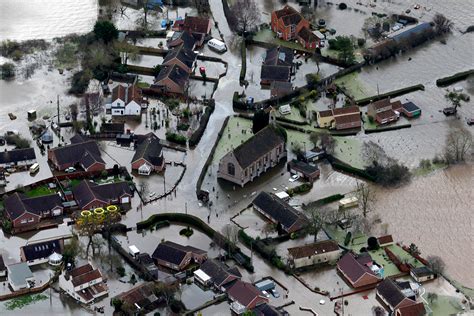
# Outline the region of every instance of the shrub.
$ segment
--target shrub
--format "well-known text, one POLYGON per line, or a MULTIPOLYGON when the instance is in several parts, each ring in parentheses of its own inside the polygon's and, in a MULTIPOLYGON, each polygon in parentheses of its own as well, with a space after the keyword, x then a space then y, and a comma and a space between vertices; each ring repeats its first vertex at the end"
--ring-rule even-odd
POLYGON ((210 101, 204 113, 200 119, 199 126, 193 133, 190 137, 189 141, 189 145, 191 146, 195 146, 198 144, 204 133, 208 123, 211 115, 213 112, 215 108, 214 100, 210 100, 210 101))
POLYGON ((188 237, 188 238, 193 235, 194 232, 193 231, 191 228, 187 227, 188 228, 181 229, 179 233, 182 236, 188 237))
POLYGON ((10 80, 14 78, 15 76, 15 65, 12 63, 5 63, 0 66, 0 71, 1 79, 4 80, 10 80))
POLYGON ((340 10, 344 10, 347 9, 347 4, 343 3, 340 3, 338 6, 338 7, 340 10))
POLYGON ((288 194, 291 196, 295 195, 296 194, 303 194, 308 192, 312 189, 313 185, 312 183, 304 183, 300 185, 295 187, 288 190, 288 194))
POLYGON ((113 41, 113 40, 118 38, 118 31, 114 24, 112 22, 105 20, 100 20, 95 23, 93 31, 97 39, 102 40, 106 43, 113 41))
POLYGON ((378 250, 379 248, 379 246, 378 241, 376 237, 371 236, 370 238, 369 236, 367 243, 368 247, 368 250, 378 250))
POLYGON ((170 222, 166 220, 162 221, 160 221, 156 223, 155 228, 157 230, 161 228, 170 226, 170 222))
POLYGON ((70 94, 74 94, 78 95, 82 94, 87 90, 91 76, 90 72, 86 71, 78 71, 72 76, 71 85, 69 92, 70 94))
POLYGON ((375 162, 370 166, 366 168, 366 172, 372 177, 373 177, 375 182, 380 184, 384 186, 396 186, 409 181, 411 177, 411 173, 407 167, 395 161, 391 161, 386 165, 382 165, 375 162))
POLYGON ((16 145, 14 146, 18 149, 29 148, 31 147, 31 143, 30 140, 27 139, 22 137, 22 136, 15 134, 11 134, 13 135, 8 135, 5 140, 6 140, 6 143, 10 145, 16 145))
POLYGON ((182 145, 186 145, 186 141, 187 141, 186 137, 182 135, 170 132, 167 132, 166 135, 166 140, 172 142, 182 145))
POLYGON ((118 274, 120 277, 124 277, 126 273, 125 272, 125 268, 121 266, 120 266, 116 268, 116 270, 118 274))
POLYGON ((348 232, 347 233, 345 237, 344 244, 345 246, 349 245, 349 243, 352 237, 352 233, 350 231, 348 232))
POLYGON ((420 162, 419 167, 422 169, 430 169, 431 167, 431 161, 428 159, 422 159, 420 162))
POLYGON ((180 123, 179 125, 178 123, 177 129, 180 131, 187 131, 189 129, 190 125, 186 123, 180 123))
POLYGON ((357 44, 359 47, 363 47, 365 45, 366 41, 364 38, 358 38, 357 40, 357 44))

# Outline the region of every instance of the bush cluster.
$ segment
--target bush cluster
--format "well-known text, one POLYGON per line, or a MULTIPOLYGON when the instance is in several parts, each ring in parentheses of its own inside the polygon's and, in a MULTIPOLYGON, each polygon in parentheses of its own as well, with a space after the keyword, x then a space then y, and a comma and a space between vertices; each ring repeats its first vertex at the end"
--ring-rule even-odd
POLYGON ((175 133, 171 132, 167 132, 166 135, 166 140, 172 142, 177 143, 175 144, 186 145, 187 140, 185 136, 175 133))

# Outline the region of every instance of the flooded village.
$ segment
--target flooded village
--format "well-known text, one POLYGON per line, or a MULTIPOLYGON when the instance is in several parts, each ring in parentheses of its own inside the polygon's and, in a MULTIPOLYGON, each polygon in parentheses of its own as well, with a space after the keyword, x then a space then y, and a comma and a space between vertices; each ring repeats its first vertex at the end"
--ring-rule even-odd
POLYGON ((274 315, 474 315, 474 281, 473 178, 474 71, 472 1, 321 0, 121 0, 41 1, 5 0, 0 2, 0 315, 6 315, 274 315))

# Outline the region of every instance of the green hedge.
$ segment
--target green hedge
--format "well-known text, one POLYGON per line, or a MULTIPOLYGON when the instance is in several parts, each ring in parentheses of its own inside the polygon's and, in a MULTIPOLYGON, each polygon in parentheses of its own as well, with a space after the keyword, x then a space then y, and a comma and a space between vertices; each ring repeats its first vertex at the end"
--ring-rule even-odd
POLYGON ((174 133, 170 132, 167 132, 166 135, 166 140, 178 144, 182 145, 186 145, 186 137, 179 134, 174 133))
POLYGON ((319 205, 329 204, 330 203, 343 199, 345 195, 341 194, 336 194, 318 200, 313 202, 319 205))
POLYGON ((366 105, 372 102, 373 102, 384 99, 388 97, 395 97, 403 95, 412 92, 420 90, 424 91, 425 87, 421 84, 417 84, 419 85, 416 85, 400 89, 385 93, 365 98, 359 100, 355 100, 358 105, 366 105))
POLYGON ((312 183, 304 183, 300 185, 293 188, 288 189, 287 192, 290 196, 292 196, 296 194, 303 194, 308 192, 312 189, 313 185, 312 183))
POLYGON ((189 144, 192 148, 198 144, 204 133, 208 123, 211 115, 214 111, 215 107, 215 103, 214 100, 210 100, 209 104, 206 108, 204 113, 201 118, 199 123, 199 127, 193 133, 190 137, 189 140, 189 144))
POLYGON ((245 81, 246 71, 246 46, 245 41, 242 41, 241 48, 241 58, 242 64, 239 78, 241 83, 242 82, 245 81))
POLYGON ((440 87, 445 87, 456 82, 464 80, 469 76, 474 74, 474 69, 473 69, 466 71, 457 73, 451 76, 446 77, 436 80, 436 85, 440 87))
POLYGON ((402 125, 396 125, 384 127, 372 129, 365 129, 365 133, 367 134, 374 133, 382 132, 386 131, 397 130, 411 127, 411 124, 404 124, 402 125))
POLYGON ((351 166, 334 161, 332 162, 331 163, 333 168, 336 170, 352 174, 368 180, 374 182, 375 182, 375 178, 366 171, 362 169, 355 168, 351 166))

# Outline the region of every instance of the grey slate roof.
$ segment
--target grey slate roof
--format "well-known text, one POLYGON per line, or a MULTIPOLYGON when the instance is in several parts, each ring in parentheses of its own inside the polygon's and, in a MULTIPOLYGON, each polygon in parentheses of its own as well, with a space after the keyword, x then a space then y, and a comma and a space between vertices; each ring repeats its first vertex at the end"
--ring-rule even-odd
POLYGON ((308 221, 305 215, 301 213, 295 209, 290 205, 284 201, 272 194, 266 192, 262 192, 252 201, 253 205, 257 207, 269 216, 282 225, 285 230, 295 231, 304 227, 308 221))
POLYGON ((230 268, 224 263, 213 259, 208 259, 201 265, 200 269, 208 275, 216 286, 222 286, 231 281, 241 278, 241 274, 236 267, 230 268))
POLYGON ((189 68, 192 68, 197 56, 192 50, 188 49, 187 50, 183 43, 182 45, 181 45, 170 50, 165 57, 163 61, 163 65, 175 58, 182 62, 185 65, 189 68))
POLYGON ((145 138, 138 141, 138 145, 135 151, 135 153, 132 159, 132 163, 142 158, 149 162, 151 164, 155 166, 160 166, 163 161, 162 146, 158 137, 153 133, 148 133, 145 138))
POLYGON ((293 60, 294 56, 293 52, 291 49, 279 46, 277 47, 271 48, 266 51, 266 55, 264 63, 266 65, 271 65, 290 66, 293 64, 293 60))
POLYGON ((166 78, 169 78, 179 86, 184 87, 189 78, 189 75, 187 71, 186 71, 176 64, 174 65, 163 65, 157 77, 156 76, 155 84, 160 81, 166 78))
POLYGON ((234 149, 233 153, 239 164, 243 170, 249 166, 262 156, 278 146, 285 143, 283 136, 271 126, 267 126, 258 132, 252 137, 245 142, 234 149))
POLYGON ((0 154, 0 163, 3 164, 11 163, 15 163, 28 160, 32 160, 36 159, 36 156, 33 148, 27 148, 23 149, 15 149, 8 151, 1 151, 0 154))
POLYGON ((261 80, 278 81, 283 81, 287 82, 290 81, 291 75, 291 68, 286 66, 270 65, 262 65, 261 70, 261 74, 260 76, 261 80))
POLYGON ((51 210, 57 206, 62 207, 62 200, 58 194, 52 194, 30 198, 21 193, 16 192, 9 196, 4 199, 4 204, 5 210, 9 215, 9 217, 13 220, 19 217, 27 212, 40 216, 42 212, 51 210))
POLYGON ((97 144, 94 140, 89 140, 82 142, 79 141, 81 140, 77 137, 70 140, 74 143, 69 145, 52 149, 59 165, 70 163, 74 165, 79 163, 83 164, 87 168, 92 158, 96 162, 100 163, 105 164, 105 163, 101 156, 100 150, 97 144), (90 155, 92 157, 87 157, 90 155))

